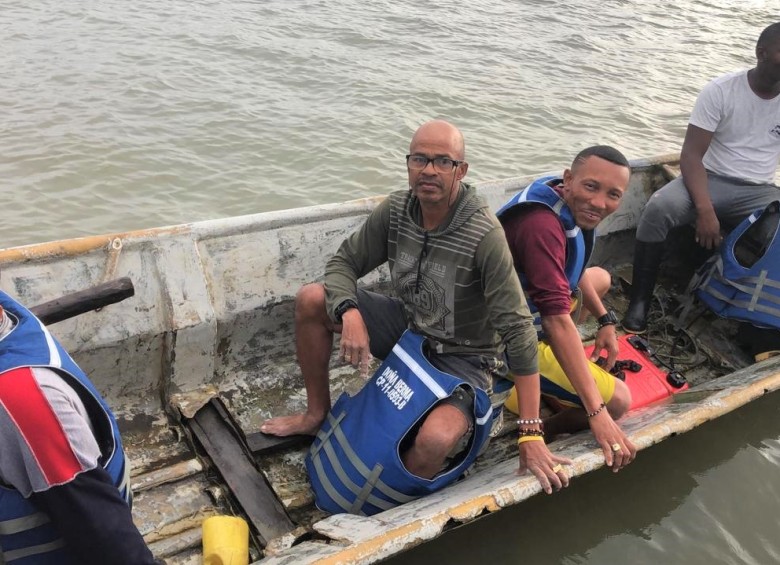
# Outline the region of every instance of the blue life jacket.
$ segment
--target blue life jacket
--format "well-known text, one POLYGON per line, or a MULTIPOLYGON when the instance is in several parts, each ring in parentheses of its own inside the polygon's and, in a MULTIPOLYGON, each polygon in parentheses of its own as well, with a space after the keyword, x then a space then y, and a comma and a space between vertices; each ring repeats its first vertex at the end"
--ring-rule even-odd
MULTIPOLYGON (((45 327, 33 314, 0 290, 0 305, 15 322, 15 326, 0 342, 0 376, 15 369, 30 367, 47 367, 60 375, 80 396, 90 415, 102 456, 99 463, 109 474, 125 500, 131 504, 128 469, 115 419, 109 408, 87 377, 45 327)), ((16 565, 76 565, 63 541, 44 513, 40 511, 16 490, 0 485, 0 549, 5 563, 16 565)))
POLYGON ((699 279, 695 284, 697 297, 717 315, 750 323, 757 326, 780 329, 780 239, 778 225, 780 210, 780 201, 774 201, 762 210, 758 210, 740 223, 724 240, 719 253, 710 258, 699 271, 699 279))
POLYGON ((438 490, 458 479, 473 463, 489 435, 492 419, 492 407, 485 392, 433 367, 423 354, 424 337, 407 330, 370 380, 353 398, 343 393, 328 415, 306 458, 306 464, 318 508, 334 514, 347 512, 364 515, 372 515, 438 490), (421 478, 408 472, 401 460, 402 442, 437 402, 450 396, 457 387, 468 387, 474 394, 474 431, 469 444, 451 467, 431 479, 421 478))
MULTIPOLYGON (((562 179, 552 176, 538 178, 520 192, 513 196, 497 213, 499 220, 503 221, 511 210, 524 206, 544 205, 551 210, 558 216, 566 237, 566 262, 564 270, 570 289, 575 292, 593 250, 595 241, 595 230, 582 230, 575 222, 573 214, 562 198, 550 185, 558 185, 562 179)), ((534 324, 539 340, 544 337, 541 325, 541 319, 538 313, 538 309, 526 294, 529 308, 534 317, 534 324)), ((527 280, 523 272, 518 272, 522 285, 527 288, 527 280)))

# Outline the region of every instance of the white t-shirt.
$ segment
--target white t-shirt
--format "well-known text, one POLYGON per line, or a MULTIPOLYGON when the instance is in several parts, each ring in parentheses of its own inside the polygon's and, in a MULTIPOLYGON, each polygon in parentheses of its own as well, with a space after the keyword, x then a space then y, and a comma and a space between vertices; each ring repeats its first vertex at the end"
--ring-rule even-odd
POLYGON ((689 123, 714 134, 710 145, 703 159, 705 168, 715 173, 763 184, 773 183, 780 158, 780 95, 770 100, 762 99, 753 92, 748 82, 746 69, 719 77, 707 84, 697 98, 689 123))

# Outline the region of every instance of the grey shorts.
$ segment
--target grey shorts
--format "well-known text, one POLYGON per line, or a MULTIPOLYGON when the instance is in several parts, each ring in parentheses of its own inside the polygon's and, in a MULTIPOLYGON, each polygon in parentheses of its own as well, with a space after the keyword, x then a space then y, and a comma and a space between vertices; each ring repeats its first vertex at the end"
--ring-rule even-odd
MULTIPOLYGON (((378 359, 384 359, 390 352, 408 326, 402 300, 358 288, 357 295, 358 306, 369 333, 371 354, 378 359)), ((444 372, 457 376, 473 386, 484 390, 488 395, 492 395, 495 379, 507 377, 508 372, 507 365, 504 357, 475 354, 440 354, 429 350, 427 357, 433 366, 444 372)))

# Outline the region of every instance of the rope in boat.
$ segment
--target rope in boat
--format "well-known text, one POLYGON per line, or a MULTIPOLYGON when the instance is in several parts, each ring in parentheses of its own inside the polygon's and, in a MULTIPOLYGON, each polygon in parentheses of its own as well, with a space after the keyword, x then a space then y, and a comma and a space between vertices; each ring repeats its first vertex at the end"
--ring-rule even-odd
POLYGON ((670 370, 690 370, 710 361, 710 356, 699 347, 694 337, 687 329, 701 316, 701 311, 684 327, 677 327, 667 319, 667 307, 666 300, 662 300, 654 292, 648 317, 648 332, 647 336, 654 349, 654 356, 656 360, 670 370))

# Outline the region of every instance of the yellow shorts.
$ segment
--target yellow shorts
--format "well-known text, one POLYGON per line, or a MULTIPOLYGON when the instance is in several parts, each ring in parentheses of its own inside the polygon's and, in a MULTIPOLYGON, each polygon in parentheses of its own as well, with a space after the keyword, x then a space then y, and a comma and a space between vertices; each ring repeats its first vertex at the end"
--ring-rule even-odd
MULTIPOLYGON (((546 342, 538 342, 538 360, 541 379, 541 394, 554 397, 565 405, 573 407, 582 407, 582 403, 575 390, 554 355, 551 347, 546 342)), ((604 402, 608 403, 614 394, 616 377, 588 360, 589 369, 604 402)), ((508 409, 516 414, 518 413, 516 392, 514 388, 505 404, 508 409)))

